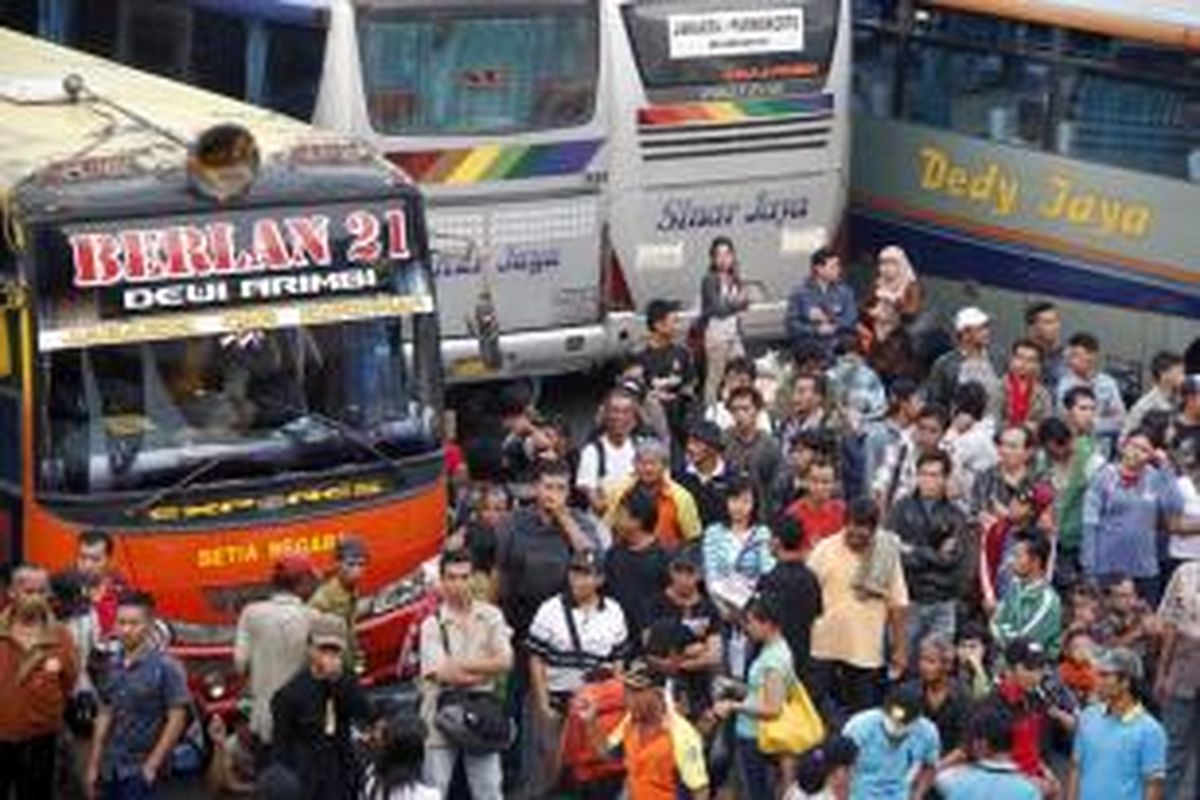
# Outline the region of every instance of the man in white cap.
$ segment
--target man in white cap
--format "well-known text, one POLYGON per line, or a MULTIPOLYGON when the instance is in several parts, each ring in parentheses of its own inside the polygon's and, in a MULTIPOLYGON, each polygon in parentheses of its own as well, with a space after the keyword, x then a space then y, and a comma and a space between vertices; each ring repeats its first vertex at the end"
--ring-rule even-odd
POLYGON ((955 317, 956 348, 944 354, 935 361, 928 379, 928 400, 944 406, 950 406, 957 385, 975 381, 981 383, 988 392, 991 407, 995 405, 998 399, 1000 384, 999 376, 989 351, 990 335, 990 320, 987 313, 977 307, 970 306, 959 310, 955 317))

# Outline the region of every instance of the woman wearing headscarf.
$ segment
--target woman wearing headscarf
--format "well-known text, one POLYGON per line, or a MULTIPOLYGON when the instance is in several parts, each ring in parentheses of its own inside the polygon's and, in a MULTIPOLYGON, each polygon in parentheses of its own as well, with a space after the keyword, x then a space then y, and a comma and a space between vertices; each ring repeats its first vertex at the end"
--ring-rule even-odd
POLYGON ((922 292, 914 269, 904 250, 897 246, 891 245, 882 249, 878 257, 876 278, 873 293, 875 300, 882 300, 891 304, 899 313, 901 318, 906 325, 912 322, 920 313, 923 302, 922 292))

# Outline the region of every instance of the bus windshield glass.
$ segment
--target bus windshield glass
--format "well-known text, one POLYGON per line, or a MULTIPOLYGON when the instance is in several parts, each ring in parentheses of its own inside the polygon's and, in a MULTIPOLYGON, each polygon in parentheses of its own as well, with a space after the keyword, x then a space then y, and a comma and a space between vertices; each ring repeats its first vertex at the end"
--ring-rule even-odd
POLYGON ((363 74, 370 120, 377 133, 399 135, 465 135, 509 133, 571 127, 589 122, 593 114, 598 74, 598 24, 595 0, 559 0, 555 2, 526 3, 482 2, 475 7, 456 3, 439 9, 362 7, 359 29, 363 74))
POLYGON ((821 87, 834 51, 839 0, 636 0, 623 7, 624 20, 643 82, 650 91, 722 86, 733 87, 775 86, 783 92, 813 90, 821 87))
POLYGON ((39 488, 46 495, 158 492, 176 487, 333 469, 433 452, 439 446, 435 411, 440 401, 436 328, 426 274, 418 261, 389 261, 387 234, 379 230, 378 251, 356 253, 364 238, 335 233, 350 220, 385 219, 397 209, 324 209, 308 216, 265 211, 237 214, 219 221, 181 218, 37 230, 39 313, 37 375, 39 488), (192 257, 182 258, 175 246, 182 241, 192 257), (324 229, 297 222, 322 219, 324 229), (183 277, 203 265, 205 274, 183 277), (227 270, 213 271, 225 257, 227 270))

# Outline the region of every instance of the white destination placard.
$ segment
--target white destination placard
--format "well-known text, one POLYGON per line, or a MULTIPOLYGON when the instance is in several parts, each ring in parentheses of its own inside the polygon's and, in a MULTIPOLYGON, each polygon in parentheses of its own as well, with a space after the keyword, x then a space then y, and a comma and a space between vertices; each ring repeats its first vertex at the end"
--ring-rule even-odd
POLYGON ((672 15, 668 17, 669 35, 669 50, 671 59, 681 59, 803 51, 804 29, 803 8, 770 9, 672 15))

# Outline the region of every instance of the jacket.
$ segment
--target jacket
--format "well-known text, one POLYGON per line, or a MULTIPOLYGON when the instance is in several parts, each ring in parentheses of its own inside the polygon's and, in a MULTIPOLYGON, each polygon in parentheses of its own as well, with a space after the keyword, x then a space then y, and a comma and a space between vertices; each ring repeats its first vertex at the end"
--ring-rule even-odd
POLYGON ((788 300, 786 323, 787 334, 793 345, 804 340, 824 340, 855 333, 858 313, 854 292, 848 285, 840 281, 825 288, 810 278, 792 292, 788 300), (821 334, 811 318, 811 311, 819 308, 834 324, 835 329, 832 334, 821 334))
MULTIPOLYGON (((703 530, 695 501, 687 490, 669 477, 665 477, 663 491, 673 504, 675 511, 675 522, 678 528, 679 538, 683 544, 697 539, 703 530)), ((628 478, 615 487, 613 494, 615 500, 610 505, 604 519, 605 524, 611 528, 615 521, 622 499, 639 484, 637 475, 628 478)), ((660 535, 660 544, 666 546, 670 542, 664 542, 660 535)))
POLYGON ((1041 644, 1048 658, 1057 660, 1061 648, 1062 614, 1061 603, 1057 593, 1046 580, 1026 581, 1013 580, 1002 598, 992 621, 992 634, 1001 647, 1018 638, 1028 639, 1041 644))
POLYGON ((937 501, 927 506, 915 493, 898 501, 891 510, 888 527, 901 541, 901 559, 913 603, 923 604, 953 600, 959 597, 964 583, 964 571, 968 563, 967 522, 965 514, 955 505, 947 500, 937 501))
MULTIPOLYGON (((706 322, 710 319, 717 318, 726 318, 737 314, 745 309, 747 304, 743 300, 732 300, 721 293, 720 275, 709 270, 701 281, 701 319, 706 322)), ((740 280, 736 284, 741 288, 740 280)), ((745 297, 739 293, 740 299, 745 297)))

